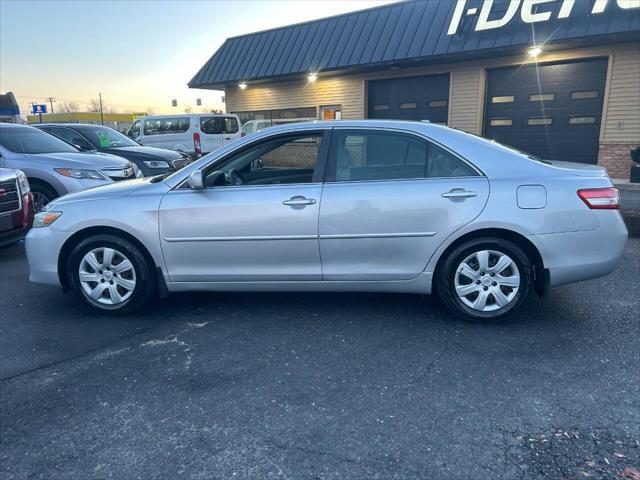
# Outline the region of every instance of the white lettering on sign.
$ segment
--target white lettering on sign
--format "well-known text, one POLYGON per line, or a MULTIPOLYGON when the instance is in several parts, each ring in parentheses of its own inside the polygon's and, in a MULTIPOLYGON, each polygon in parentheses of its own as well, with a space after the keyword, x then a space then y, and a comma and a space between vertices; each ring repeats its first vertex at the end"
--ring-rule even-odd
MULTIPOLYGON (((504 27, 514 18, 519 8, 521 19, 526 23, 548 22, 552 17, 552 11, 544 9, 544 4, 555 2, 555 0, 509 0, 508 6, 502 17, 489 20, 494 6, 494 0, 484 0, 480 9, 479 16, 475 26, 475 31, 481 31, 504 27)), ((452 35, 456 34, 460 25, 463 15, 472 16, 477 14, 478 8, 470 8, 465 12, 467 0, 457 0, 447 34, 452 35)), ((619 8, 626 10, 640 8, 640 0, 591 0, 593 3, 590 14, 599 14, 605 12, 609 3, 615 2, 619 8)), ((568 18, 573 10, 576 0, 561 0, 561 5, 557 17, 559 19, 568 18)))

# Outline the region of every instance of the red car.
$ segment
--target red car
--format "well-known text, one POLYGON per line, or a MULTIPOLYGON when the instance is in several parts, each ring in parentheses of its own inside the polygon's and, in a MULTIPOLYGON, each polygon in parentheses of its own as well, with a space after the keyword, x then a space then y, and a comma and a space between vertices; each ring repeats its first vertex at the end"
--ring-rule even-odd
POLYGON ((22 171, 2 168, 0 168, 0 246, 5 246, 23 238, 32 225, 34 216, 34 208, 33 198, 27 178, 22 171))

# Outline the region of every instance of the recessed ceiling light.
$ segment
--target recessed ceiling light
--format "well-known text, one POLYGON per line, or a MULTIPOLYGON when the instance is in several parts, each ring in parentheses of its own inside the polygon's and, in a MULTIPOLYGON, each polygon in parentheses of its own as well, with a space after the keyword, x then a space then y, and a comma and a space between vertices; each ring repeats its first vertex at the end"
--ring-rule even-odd
POLYGON ((247 88, 247 84, 246 82, 242 82, 238 84, 238 87, 243 90, 247 88))

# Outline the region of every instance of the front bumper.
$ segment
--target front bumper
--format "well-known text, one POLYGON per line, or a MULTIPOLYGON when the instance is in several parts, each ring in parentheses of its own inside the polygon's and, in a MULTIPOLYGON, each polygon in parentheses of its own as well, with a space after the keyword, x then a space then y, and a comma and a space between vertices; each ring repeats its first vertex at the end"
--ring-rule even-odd
POLYGON ((530 237, 539 249, 544 262, 544 266, 549 272, 549 286, 553 287, 604 276, 614 271, 622 258, 628 237, 628 232, 619 211, 603 210, 595 212, 600 224, 599 228, 593 230, 536 235, 530 237))
POLYGON ((26 254, 29 266, 29 280, 33 282, 57 286, 61 286, 58 270, 58 258, 65 241, 74 233, 57 231, 49 227, 31 229, 26 236, 25 243, 26 254))
POLYGON ((33 196, 30 192, 22 196, 22 197, 20 210, 11 214, 14 227, 13 229, 6 231, 0 232, 0 246, 6 246, 24 238, 26 234, 33 224, 34 212, 33 205, 33 196))

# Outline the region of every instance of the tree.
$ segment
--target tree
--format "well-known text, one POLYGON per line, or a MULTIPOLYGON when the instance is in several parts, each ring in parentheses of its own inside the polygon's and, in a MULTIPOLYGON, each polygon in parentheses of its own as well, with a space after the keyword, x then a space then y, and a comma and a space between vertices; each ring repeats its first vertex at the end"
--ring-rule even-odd
MULTIPOLYGON (((94 113, 100 113, 100 100, 95 98, 90 100, 88 107, 88 111, 94 113)), ((102 106, 102 110, 104 114, 117 113, 117 109, 107 106, 103 99, 102 106)))
POLYGON ((60 112, 61 113, 66 113, 77 112, 81 109, 80 108, 78 103, 74 101, 63 101, 58 103, 56 110, 60 112))

